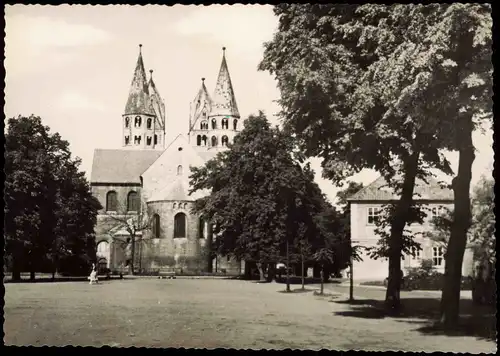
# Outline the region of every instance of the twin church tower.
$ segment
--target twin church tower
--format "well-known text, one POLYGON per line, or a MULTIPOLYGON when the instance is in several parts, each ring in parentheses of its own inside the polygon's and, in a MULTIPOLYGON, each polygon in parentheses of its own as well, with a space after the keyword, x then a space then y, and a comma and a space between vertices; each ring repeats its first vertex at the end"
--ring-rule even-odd
MULTIPOLYGON (((240 117, 225 55, 225 47, 223 47, 223 56, 214 92, 210 95, 205 84, 205 78, 202 78, 201 86, 190 106, 188 139, 190 144, 197 150, 205 150, 218 151, 227 147, 227 143, 232 143, 235 135, 241 129, 240 117)), ((139 45, 139 54, 123 116, 123 126, 122 144, 124 148, 151 149, 165 149, 166 145, 167 123, 165 104, 153 79, 153 70, 149 70, 150 74, 148 81, 142 55, 142 45, 139 45)))

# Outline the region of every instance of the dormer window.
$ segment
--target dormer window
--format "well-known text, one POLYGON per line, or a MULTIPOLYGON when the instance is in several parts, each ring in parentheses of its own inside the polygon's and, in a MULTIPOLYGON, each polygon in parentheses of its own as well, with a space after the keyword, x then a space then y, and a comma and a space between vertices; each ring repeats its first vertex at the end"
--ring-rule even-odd
POLYGON ((134 127, 138 128, 141 127, 142 119, 140 116, 136 116, 135 119, 134 123, 134 127))
POLYGON ((177 175, 179 176, 183 174, 183 169, 182 165, 179 165, 177 168, 177 175))
POLYGON ((149 118, 147 120, 147 129, 151 129, 152 125, 152 120, 153 119, 149 118))

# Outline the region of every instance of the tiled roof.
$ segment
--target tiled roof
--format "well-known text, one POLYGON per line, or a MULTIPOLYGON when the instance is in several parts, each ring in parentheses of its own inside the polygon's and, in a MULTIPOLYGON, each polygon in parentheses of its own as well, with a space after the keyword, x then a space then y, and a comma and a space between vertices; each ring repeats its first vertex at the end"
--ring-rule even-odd
POLYGON ((220 115, 224 115, 231 116, 240 117, 229 72, 225 56, 223 53, 223 57, 214 93, 213 98, 212 105, 211 116, 220 115))
POLYGON ((91 183, 140 183, 140 175, 161 155, 162 151, 158 150, 146 150, 108 149, 95 149, 91 175, 91 183))
POLYGON ((212 102, 209 94, 204 82, 204 78, 203 77, 201 88, 200 88, 191 105, 191 112, 190 125, 191 125, 190 129, 191 131, 198 122, 198 120, 204 111, 209 114, 211 110, 211 104, 212 102))
MULTIPOLYGON (((387 201, 400 199, 388 185, 383 177, 379 177, 379 178, 347 199, 350 201, 387 201)), ((453 191, 447 188, 442 188, 438 182, 432 177, 426 178, 429 184, 427 184, 421 180, 417 179, 414 191, 414 200, 449 201, 453 200, 453 191)))
POLYGON ((149 100, 150 100, 148 90, 148 83, 145 72, 144 65, 141 52, 139 54, 137 62, 132 81, 128 99, 126 105, 124 115, 144 114, 155 115, 151 108, 149 100))

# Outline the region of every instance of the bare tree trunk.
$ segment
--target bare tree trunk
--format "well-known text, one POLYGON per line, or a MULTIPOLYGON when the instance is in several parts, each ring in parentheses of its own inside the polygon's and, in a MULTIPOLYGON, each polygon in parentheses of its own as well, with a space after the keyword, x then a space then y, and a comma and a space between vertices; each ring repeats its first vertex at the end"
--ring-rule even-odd
POLYGON ((135 236, 132 236, 131 239, 131 256, 129 268, 130 270, 130 274, 133 275, 135 274, 134 262, 135 256, 135 236))
POLYGON ((323 266, 322 264, 320 272, 321 284, 320 294, 323 295, 324 293, 324 275, 323 266))
POLYGON ((351 255, 350 265, 349 266, 349 271, 350 275, 349 277, 350 281, 349 292, 349 301, 354 301, 353 288, 353 259, 351 255))
POLYGON ((305 275, 304 266, 304 256, 302 253, 301 258, 301 266, 302 282, 302 290, 305 290, 305 277, 304 273, 305 275))
POLYGON ((286 244, 286 290, 287 292, 291 292, 290 285, 290 276, 289 272, 290 268, 289 261, 289 244, 288 239, 287 237, 286 244))
POLYGON ((453 222, 449 241, 445 257, 445 268, 444 283, 441 302, 441 321, 446 328, 451 328, 457 325, 459 318, 459 308, 463 259, 467 241, 467 233, 471 223, 470 183, 472 176, 472 167, 475 157, 472 139, 473 124, 471 115, 468 116, 464 115, 460 120, 461 125, 457 129, 461 146, 459 149, 459 164, 457 176, 453 179, 452 186, 454 193, 454 205, 453 222))
POLYGON ((419 152, 414 152, 405 163, 403 186, 400 199, 397 204, 395 214, 392 220, 389 242, 389 265, 388 284, 386 292, 385 304, 387 309, 392 312, 398 312, 400 308, 401 269, 402 237, 408 214, 410 210, 413 196, 419 157, 419 152))

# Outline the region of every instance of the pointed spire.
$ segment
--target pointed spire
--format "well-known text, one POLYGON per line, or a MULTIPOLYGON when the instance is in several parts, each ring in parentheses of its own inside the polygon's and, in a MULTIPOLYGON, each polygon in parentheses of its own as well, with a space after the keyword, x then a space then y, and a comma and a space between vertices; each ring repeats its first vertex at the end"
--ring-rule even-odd
POLYGON ((163 101, 155 84, 153 80, 153 69, 149 69, 150 77, 148 84, 148 91, 150 99, 151 106, 153 111, 159 120, 161 126, 164 127, 165 114, 165 110, 163 101))
POLYGON ((220 115, 234 116, 239 118, 240 116, 237 105, 231 80, 227 64, 225 55, 226 47, 223 47, 223 54, 222 61, 213 97, 213 102, 211 116, 220 115))
POLYGON ((212 108, 212 100, 209 94, 204 82, 206 78, 201 78, 202 82, 201 86, 191 105, 191 111, 192 109, 191 116, 192 114, 190 121, 191 125, 196 125, 198 118, 205 112, 208 116, 212 108))
POLYGON ((142 55, 142 43, 139 46, 139 54, 131 85, 130 91, 125 110, 125 115, 132 114, 152 114, 149 103, 148 83, 145 71, 144 66, 142 55))

